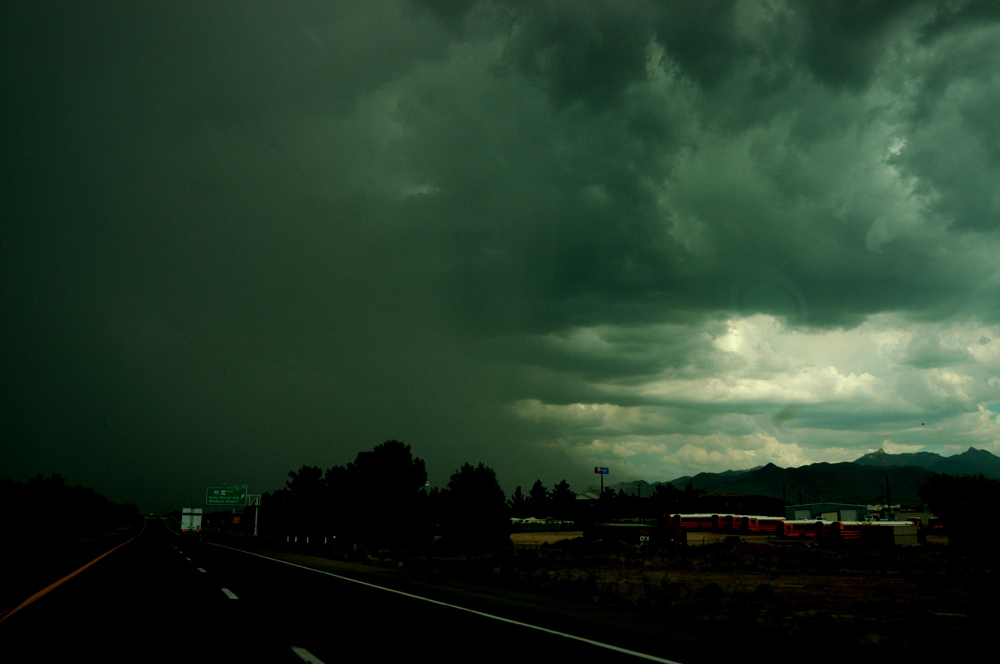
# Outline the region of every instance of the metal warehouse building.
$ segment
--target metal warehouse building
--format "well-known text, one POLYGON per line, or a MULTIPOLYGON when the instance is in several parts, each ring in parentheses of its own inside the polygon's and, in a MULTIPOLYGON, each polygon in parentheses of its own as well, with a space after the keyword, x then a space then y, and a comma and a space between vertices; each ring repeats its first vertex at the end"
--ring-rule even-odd
POLYGON ((864 521, 869 514, 868 506, 857 504, 831 503, 815 503, 811 504, 791 505, 785 507, 785 519, 790 520, 814 520, 851 522, 864 521))

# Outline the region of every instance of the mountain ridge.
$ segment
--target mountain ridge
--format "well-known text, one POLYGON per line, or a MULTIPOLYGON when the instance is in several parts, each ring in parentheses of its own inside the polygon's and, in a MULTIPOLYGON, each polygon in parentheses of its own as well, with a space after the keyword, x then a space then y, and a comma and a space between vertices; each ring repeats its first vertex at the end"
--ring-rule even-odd
POLYGON ((887 492, 892 503, 921 504, 918 489, 932 473, 955 475, 964 474, 981 475, 1000 480, 1000 458, 986 450, 971 447, 964 452, 947 457, 931 452, 891 454, 882 449, 865 454, 854 461, 834 463, 822 462, 791 468, 782 468, 772 463, 745 470, 735 470, 678 477, 671 481, 650 483, 645 481, 623 482, 609 487, 615 491, 624 490, 627 495, 651 496, 657 485, 672 484, 682 490, 690 484, 693 489, 716 493, 750 494, 784 498, 790 502, 843 502, 861 504, 876 504, 885 500, 887 492))

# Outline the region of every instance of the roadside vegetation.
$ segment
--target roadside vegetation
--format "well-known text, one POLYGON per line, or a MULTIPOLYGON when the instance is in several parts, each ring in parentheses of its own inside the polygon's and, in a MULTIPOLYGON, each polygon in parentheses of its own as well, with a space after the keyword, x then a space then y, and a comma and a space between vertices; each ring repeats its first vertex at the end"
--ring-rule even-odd
POLYGON ((67 484, 65 478, 58 474, 45 477, 40 474, 24 483, 0 478, 0 499, 7 517, 4 532, 4 546, 0 547, 0 565, 7 570, 17 570, 17 574, 9 574, 0 587, 0 613, 32 593, 64 576, 108 549, 108 544, 119 542, 140 523, 139 512, 135 505, 114 503, 91 488, 67 484))
POLYGON ((989 598, 996 596, 995 535, 965 516, 971 504, 997 504, 999 482, 978 477, 931 476, 920 494, 944 518, 944 532, 952 535, 959 546, 948 546, 946 536, 916 547, 877 548, 847 543, 832 549, 809 544, 748 543, 734 536, 706 546, 669 546, 658 549, 584 537, 589 523, 633 519, 654 523, 665 514, 685 512, 783 514, 785 501, 761 496, 714 494, 664 484, 644 499, 607 490, 595 501, 578 501, 565 480, 549 491, 539 479, 526 493, 519 486, 506 501, 491 468, 465 463, 441 492, 424 490, 423 461, 411 457, 408 446, 391 440, 342 469, 303 468, 292 473, 285 489, 266 496, 260 519, 271 521, 259 543, 290 555, 317 555, 348 563, 361 563, 412 578, 492 593, 521 594, 549 602, 566 602, 624 620, 649 621, 711 640, 721 627, 728 638, 770 647, 777 643, 810 649, 832 637, 856 654, 893 651, 921 657, 975 633, 988 633, 989 598), (577 532, 553 533, 553 540, 524 545, 510 518, 549 516, 553 527, 577 532), (294 521, 295 505, 311 505, 314 537, 305 546, 301 521, 294 521), (379 478, 410 478, 390 502, 370 499, 377 488, 402 485, 379 478))

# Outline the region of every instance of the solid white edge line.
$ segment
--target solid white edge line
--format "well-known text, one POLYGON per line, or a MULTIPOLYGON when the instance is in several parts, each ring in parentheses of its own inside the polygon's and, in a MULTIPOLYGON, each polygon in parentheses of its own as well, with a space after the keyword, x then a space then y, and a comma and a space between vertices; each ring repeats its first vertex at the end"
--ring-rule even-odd
POLYGON ((234 600, 239 599, 237 595, 227 588, 223 587, 222 589, 221 587, 222 592, 229 598, 234 600))
POLYGON ((315 657, 314 655, 304 648, 294 646, 290 646, 292 651, 305 662, 309 664, 325 664, 321 660, 315 657))
POLYGON ((205 542, 208 544, 306 570, 326 575, 345 581, 450 608, 506 623, 585 643, 602 648, 663 664, 681 664, 679 662, 620 647, 579 636, 507 618, 417 595, 325 571, 251 552, 211 542, 205 542))

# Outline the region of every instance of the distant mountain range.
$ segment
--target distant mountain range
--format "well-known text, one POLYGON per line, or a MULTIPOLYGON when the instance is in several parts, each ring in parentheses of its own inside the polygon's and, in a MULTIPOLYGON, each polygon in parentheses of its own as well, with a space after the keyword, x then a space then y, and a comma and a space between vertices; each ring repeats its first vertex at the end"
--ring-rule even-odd
MULTIPOLYGON (((920 505, 918 489, 931 473, 958 475, 963 474, 980 474, 1000 480, 1000 458, 987 451, 970 447, 966 452, 948 457, 929 452, 890 454, 881 449, 863 456, 853 462, 832 463, 817 463, 795 468, 781 468, 772 464, 745 470, 708 473, 680 477, 668 482, 682 490, 690 483, 694 489, 717 493, 753 494, 784 498, 790 502, 836 502, 875 504, 883 501, 887 491, 893 504, 920 505)), ((615 491, 622 489, 627 494, 652 495, 656 485, 643 481, 622 483, 612 486, 615 491)))
POLYGON ((990 478, 1000 479, 1000 458, 987 451, 970 447, 966 452, 948 457, 929 452, 894 454, 886 453, 883 449, 867 454, 856 460, 855 464, 884 467, 916 466, 939 474, 982 474, 990 478))

